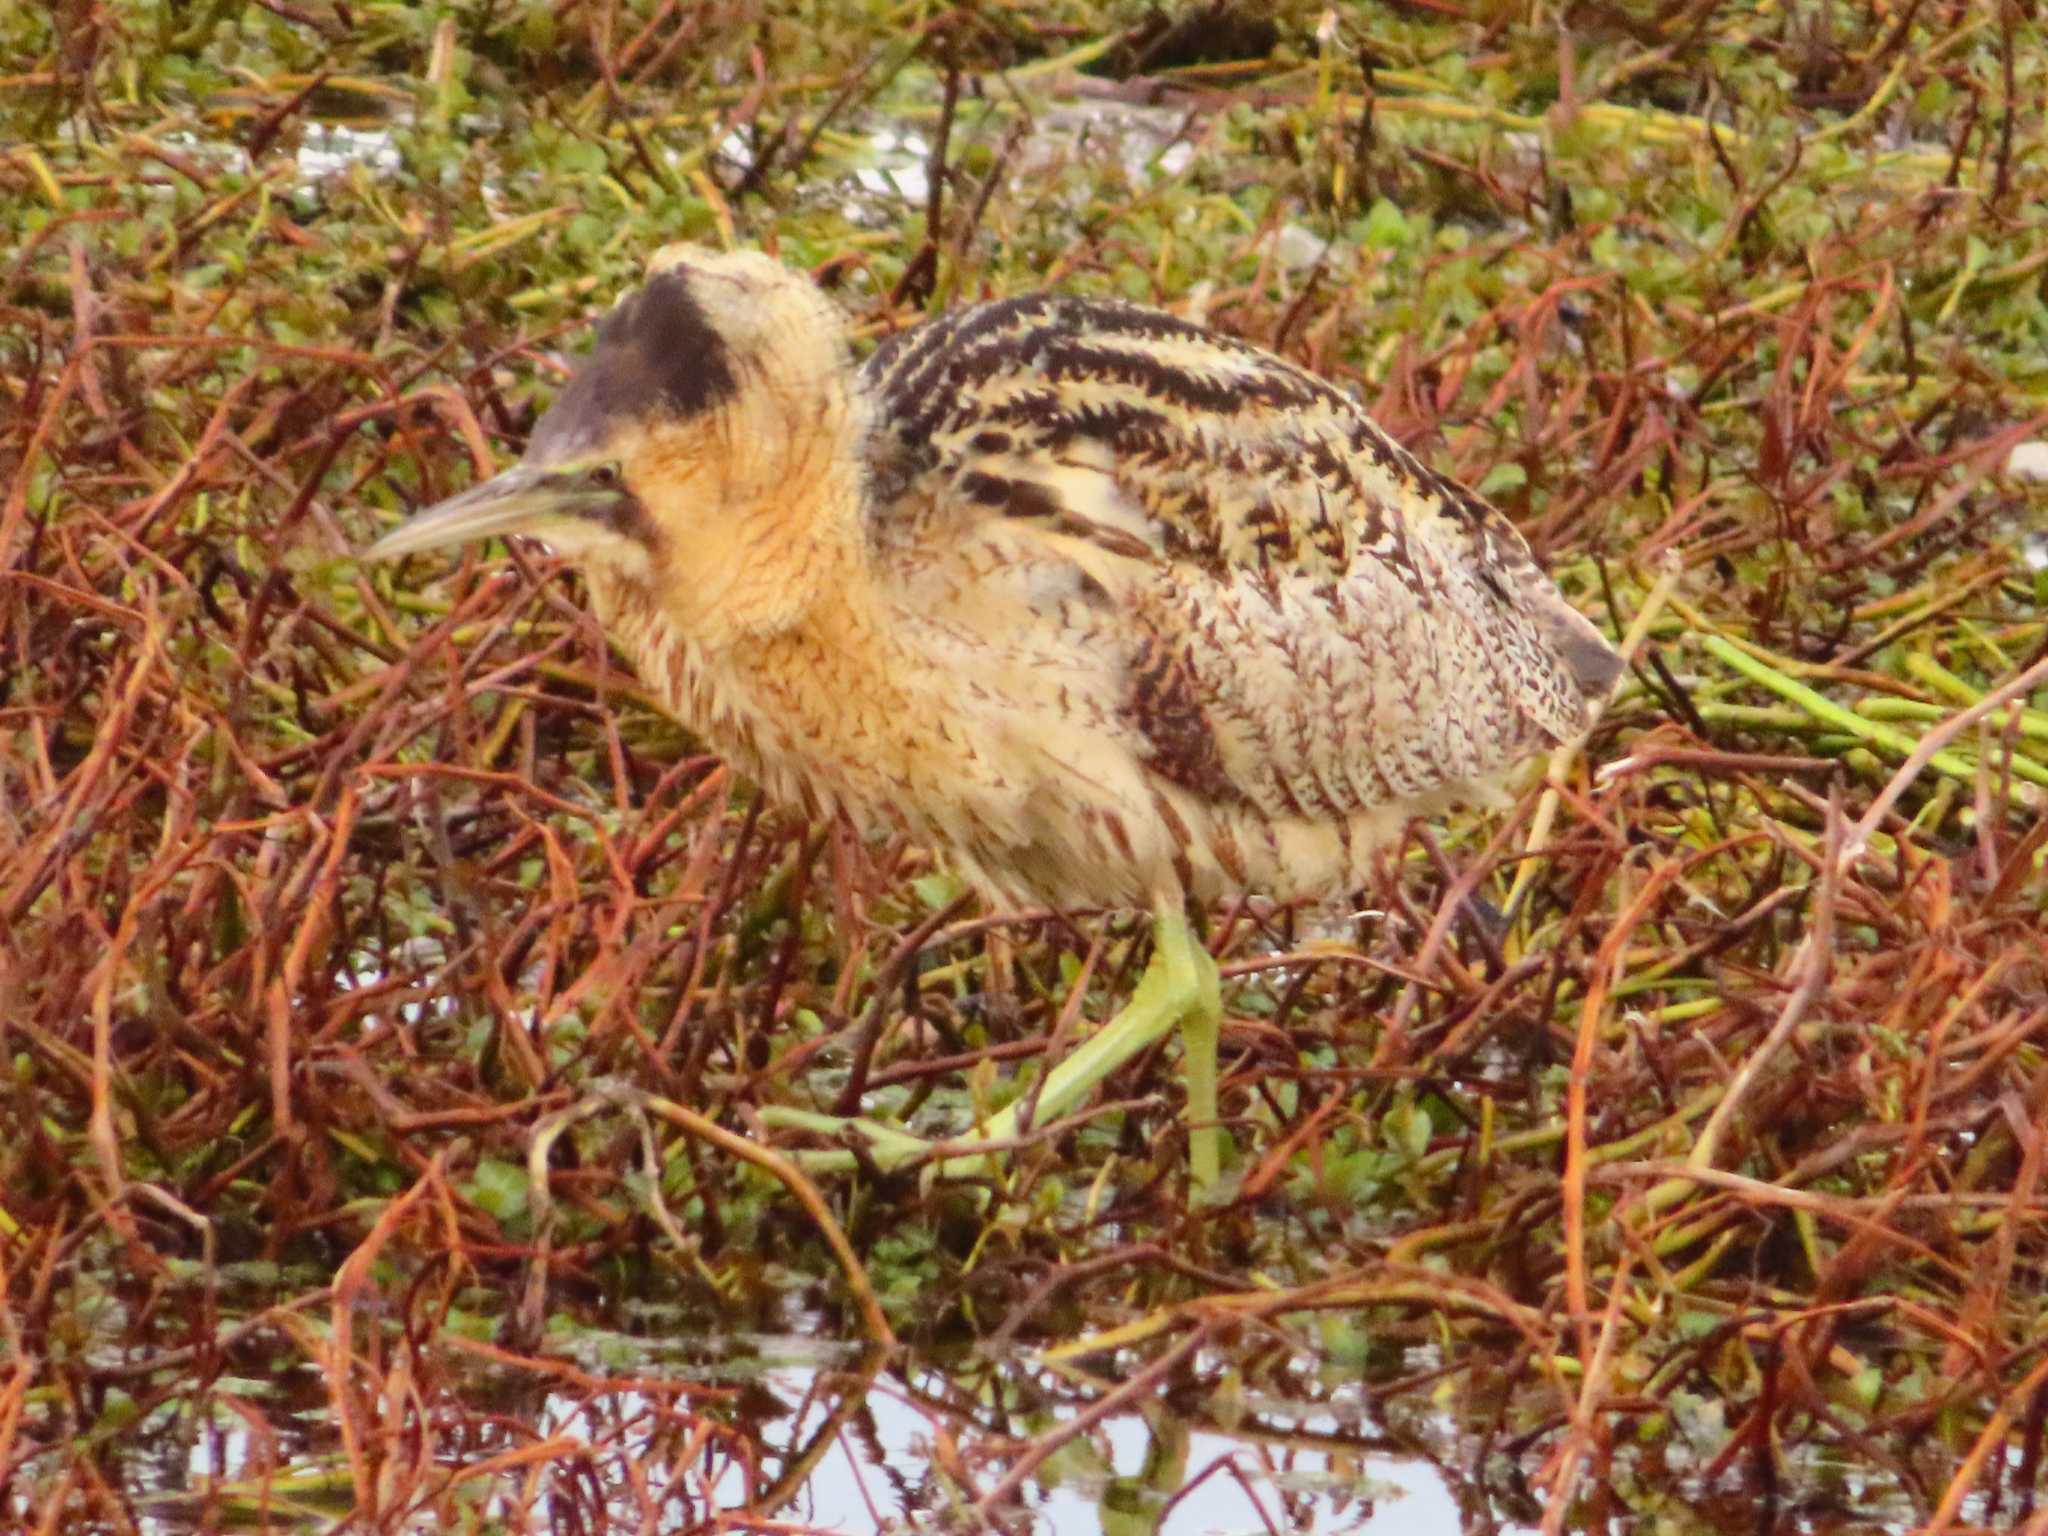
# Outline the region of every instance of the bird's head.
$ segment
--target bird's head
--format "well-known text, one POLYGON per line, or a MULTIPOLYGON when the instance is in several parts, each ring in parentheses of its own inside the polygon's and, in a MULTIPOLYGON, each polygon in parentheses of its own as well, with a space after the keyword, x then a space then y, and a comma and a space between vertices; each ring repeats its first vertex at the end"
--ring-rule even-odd
POLYGON ((605 316, 593 350, 537 425, 518 466, 412 517, 368 548, 367 558, 388 558, 505 534, 535 536, 598 578, 649 588, 675 620, 708 642, 787 625, 838 575, 824 566, 859 549, 857 429, 845 324, 836 307, 805 278, 766 255, 671 246, 654 257, 646 283, 605 316))

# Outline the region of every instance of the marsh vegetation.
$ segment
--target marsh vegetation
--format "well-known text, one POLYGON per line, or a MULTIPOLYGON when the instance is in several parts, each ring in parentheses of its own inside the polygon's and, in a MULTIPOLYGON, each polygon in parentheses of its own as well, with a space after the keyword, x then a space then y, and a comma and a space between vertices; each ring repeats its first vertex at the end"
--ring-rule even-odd
POLYGON ((49 1532, 263 1528, 490 1531, 1007 1527, 1684 1531, 2048 1531, 2048 960, 2048 487, 2023 473, 2048 453, 2048 35, 2019 0, 1568 5, 1462 0, 1153 14, 1140 7, 548 0, 438 6, 116 2, 0 13, 0 1519, 49 1532), (1392 433, 1508 511, 1580 608, 1618 639, 1649 611, 1629 678, 1593 737, 1502 813, 1413 829, 1351 909, 1218 912, 1232 1198, 1191 1204, 1172 1070, 1155 1056, 982 1182, 804 1170, 762 1108, 833 1109, 858 1073, 868 1106, 943 1131, 1026 1092, 1052 1034, 1113 1013, 1146 959, 1142 924, 970 907, 922 849, 859 844, 757 797, 652 707, 542 552, 498 546, 398 577, 354 557, 382 529, 515 454, 600 307, 673 240, 763 245, 833 289, 871 341, 954 301, 1049 286, 1156 302, 1272 347, 1357 391, 1392 433))

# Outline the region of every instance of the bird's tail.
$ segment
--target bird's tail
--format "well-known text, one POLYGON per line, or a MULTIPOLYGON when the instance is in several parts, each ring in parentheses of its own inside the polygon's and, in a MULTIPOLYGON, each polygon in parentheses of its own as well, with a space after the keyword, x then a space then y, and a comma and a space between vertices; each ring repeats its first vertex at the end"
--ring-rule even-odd
POLYGON ((1597 627, 1568 602, 1548 578, 1537 574, 1527 598, 1529 616, 1576 693, 1571 718, 1545 722, 1561 740, 1573 737, 1588 727, 1626 666, 1624 657, 1597 627))

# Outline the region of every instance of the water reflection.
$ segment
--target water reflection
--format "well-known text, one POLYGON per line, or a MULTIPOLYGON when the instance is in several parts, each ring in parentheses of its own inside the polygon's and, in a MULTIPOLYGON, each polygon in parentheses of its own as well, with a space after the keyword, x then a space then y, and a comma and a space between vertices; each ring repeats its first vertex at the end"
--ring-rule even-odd
MULTIPOLYGON (((384 1424, 378 1450, 388 1529, 424 1530, 439 1524, 456 1488, 461 1508, 507 1529, 686 1529, 709 1523, 734 1528, 863 1532, 988 1529, 1059 1536, 1260 1532, 1448 1536, 1466 1528, 1446 1474, 1368 1419, 1363 1392, 1339 1391, 1320 1401, 1208 1391, 1209 1414, 1191 1412, 1171 1388, 1103 1413, 1120 1381, 1029 1357, 883 1360, 804 1336, 756 1337, 685 1346, 593 1329, 551 1339, 546 1360, 515 1361, 492 1350, 437 1352, 438 1392, 429 1397, 426 1371, 406 1373, 417 1410, 384 1424)), ((324 1529, 359 1503, 320 1371, 297 1361, 288 1369, 221 1379, 204 1410, 167 1406, 126 1473, 145 1530, 164 1534, 219 1525, 242 1529, 324 1529)), ((1204 1360, 1189 1378, 1233 1380, 1223 1360, 1204 1360)))
MULTIPOLYGON (((313 1288, 298 1302, 236 1309, 212 1351, 188 1342, 149 1357, 124 1346, 89 1350, 96 1394, 48 1394, 20 1419, 9 1512, 61 1498, 85 1465, 152 1536, 203 1530, 525 1531, 1002 1532, 1006 1536, 1115 1536, 1290 1532, 1392 1536, 1529 1536, 1543 1524, 1547 1463, 1563 1420, 1553 1386, 1484 1350, 1444 1349, 1391 1328, 1362 1332, 1363 1353, 1313 1348, 1287 1328, 1194 1329, 1177 1344, 1075 1356, 1057 1349, 996 1354, 976 1345, 875 1356, 831 1339, 828 1320, 785 1296, 775 1335, 720 1334, 684 1306, 614 1301, 599 1324, 558 1311, 542 1350, 522 1356, 497 1345, 487 1294, 466 1292, 470 1309, 411 1311, 388 1292, 358 1308, 348 1349, 334 1346, 330 1295, 313 1288)), ((1772 1533, 1781 1536, 1899 1536, 1920 1526, 1950 1453, 1934 1435, 1893 1463, 1807 1436, 1736 1457, 1720 1400, 1674 1391, 1657 1425, 1618 1404, 1608 1458, 1563 1523, 1566 1530, 1772 1533)), ((1979 1529, 1998 1529, 2036 1473, 2015 1441, 1993 1482, 2010 1490, 2000 1507, 1973 1492, 1957 1515, 1979 1529)), ((110 1339, 131 1337, 127 1299, 110 1292, 103 1318, 110 1339)))
MULTIPOLYGON (((1038 1463, 1013 1504, 999 1503, 987 1512, 1008 1525, 1054 1534, 1160 1532, 1178 1536, 1237 1531, 1455 1533, 1463 1526, 1443 1476, 1424 1459, 1393 1449, 1357 1422, 1345 1423, 1313 1404, 1252 1404, 1233 1431, 1191 1421, 1161 1398, 1094 1421, 1038 1463)), ((978 1488, 985 1495, 1039 1438, 1088 1411, 1077 1405, 992 1422, 988 1401, 962 1403, 960 1380, 930 1369, 876 1377, 845 1421, 829 1454, 818 1457, 785 1515, 843 1531, 914 1527, 918 1518, 964 1524, 978 1488)), ((809 1443, 813 1420, 836 1412, 816 1373, 783 1367, 766 1371, 761 1384, 788 1407, 779 1425, 791 1446, 809 1443)), ((1026 1385, 1033 1369, 1020 1363, 1002 1371, 1014 1385, 1026 1385)))

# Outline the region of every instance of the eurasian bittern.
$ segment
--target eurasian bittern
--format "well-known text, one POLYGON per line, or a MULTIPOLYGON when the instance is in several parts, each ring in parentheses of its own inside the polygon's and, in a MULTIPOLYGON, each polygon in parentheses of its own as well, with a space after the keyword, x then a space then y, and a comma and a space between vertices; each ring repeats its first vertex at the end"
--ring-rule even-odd
MULTIPOLYGON (((1238 892, 1330 898, 1363 884, 1371 852, 1415 814, 1497 796, 1502 775, 1531 753, 1581 733, 1621 662, 1539 568, 1519 532, 1471 492, 1422 466, 1341 390, 1264 350, 1130 303, 1043 294, 976 304, 890 338, 857 367, 841 313, 805 278, 764 255, 670 248, 602 323, 595 348, 536 428, 520 465, 409 520, 370 549, 379 558, 511 532, 540 538, 581 568, 601 619, 672 713, 777 797, 929 843, 992 897, 1058 907, 1151 908, 1156 947, 1129 1006, 1049 1072, 1035 1100, 1041 1123, 1063 1113, 1120 1064, 1183 1025, 1194 1179, 1217 1177, 1217 967, 1189 929, 1184 904, 1238 892)), ((925 1144, 865 1121, 885 1161, 925 1144)), ((1019 1133, 1015 1106, 967 1134, 1002 1141, 1019 1133)), ((784 1123, 845 1124, 788 1111, 784 1123)))

